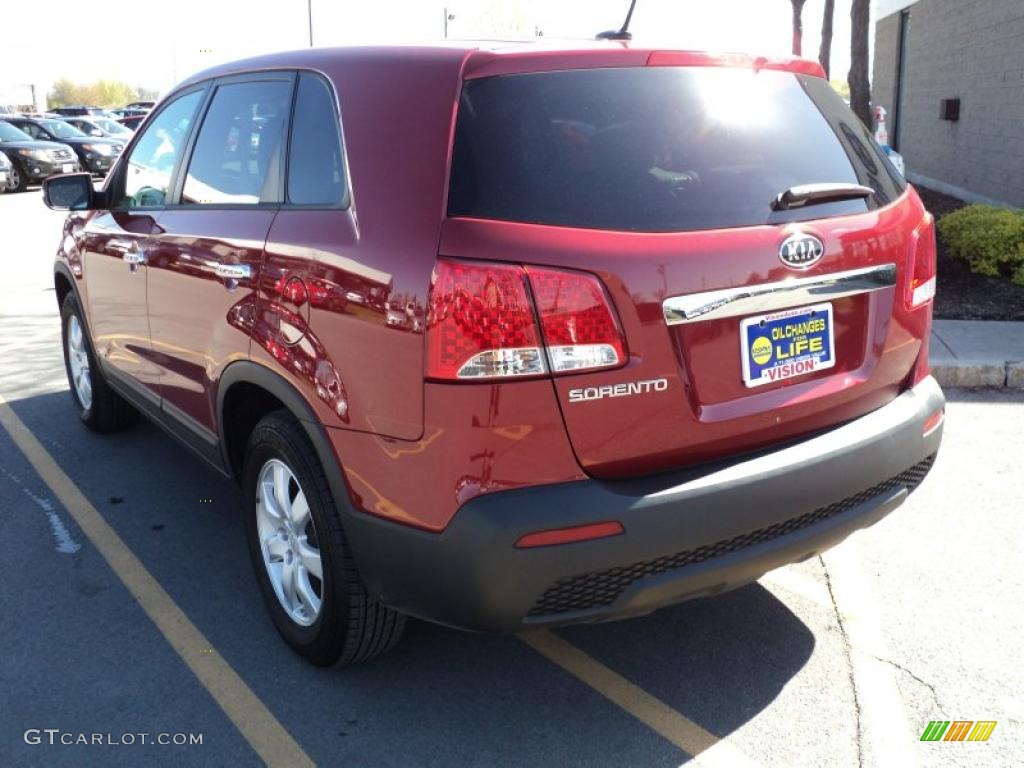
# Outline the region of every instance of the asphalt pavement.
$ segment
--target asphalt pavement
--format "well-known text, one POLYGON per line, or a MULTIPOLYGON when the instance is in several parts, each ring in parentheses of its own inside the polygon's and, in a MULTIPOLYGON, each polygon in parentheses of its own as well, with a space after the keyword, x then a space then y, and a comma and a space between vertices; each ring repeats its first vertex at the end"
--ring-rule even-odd
POLYGON ((823 556, 770 573, 761 582, 715 598, 694 601, 631 621, 512 637, 474 636, 414 621, 396 652, 356 668, 324 670, 303 662, 280 642, 261 603, 246 552, 237 489, 150 424, 108 437, 87 432, 72 411, 63 370, 50 266, 62 223, 34 191, 0 198, 0 563, 0 766, 249 765, 273 762, 273 746, 253 736, 250 714, 315 764, 343 766, 1005 766, 1018 764, 1024 730, 1024 537, 1022 448, 1024 390, 950 390, 945 441, 932 474, 901 509, 823 556), (919 737, 931 720, 997 721, 987 742, 921 742, 919 737), (61 736, 95 735, 120 743, 61 744, 61 736), (207 675, 203 653, 223 664, 222 677, 207 675), (201 737, 201 743, 141 743, 142 732, 151 740, 201 737), (181 637, 201 637, 210 648, 181 647, 181 637), (154 604, 153 588, 167 598, 154 604))

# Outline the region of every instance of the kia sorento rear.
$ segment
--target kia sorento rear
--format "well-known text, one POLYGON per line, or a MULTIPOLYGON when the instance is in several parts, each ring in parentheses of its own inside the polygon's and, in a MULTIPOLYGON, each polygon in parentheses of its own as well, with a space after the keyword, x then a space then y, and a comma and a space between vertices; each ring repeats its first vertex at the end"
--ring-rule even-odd
POLYGON ((812 63, 652 51, 626 66, 579 57, 544 61, 533 55, 468 58, 454 128, 448 202, 426 320, 426 401, 466 402, 468 416, 482 395, 490 405, 490 421, 449 415, 449 429, 503 429, 510 445, 487 455, 484 477, 472 470, 438 538, 408 537, 409 576, 389 579, 391 605, 460 626, 495 629, 617 618, 746 583, 772 568, 819 552, 897 507, 929 471, 941 437, 942 393, 928 373, 927 347, 935 273, 933 218, 812 63), (575 467, 556 483, 564 453, 533 453, 538 482, 523 488, 500 480, 524 474, 514 442, 564 430, 575 467), (542 422, 498 426, 501 413, 528 413, 542 422))

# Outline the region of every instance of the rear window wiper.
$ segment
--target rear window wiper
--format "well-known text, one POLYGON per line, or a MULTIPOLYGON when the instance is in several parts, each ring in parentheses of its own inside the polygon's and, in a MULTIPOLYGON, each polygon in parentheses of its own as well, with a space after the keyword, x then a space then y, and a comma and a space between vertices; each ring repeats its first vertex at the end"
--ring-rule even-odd
POLYGON ((788 210, 813 205, 868 197, 875 193, 872 188, 856 184, 840 183, 816 183, 793 186, 779 193, 771 203, 772 210, 777 211, 788 210))

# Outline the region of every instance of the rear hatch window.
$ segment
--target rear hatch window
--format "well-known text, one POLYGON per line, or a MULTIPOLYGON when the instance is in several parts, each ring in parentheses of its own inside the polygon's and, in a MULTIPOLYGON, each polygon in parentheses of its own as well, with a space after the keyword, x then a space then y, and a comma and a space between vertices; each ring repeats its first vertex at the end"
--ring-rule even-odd
POLYGON ((627 231, 673 232, 776 224, 863 212, 893 202, 906 186, 866 131, 824 79, 785 72, 718 67, 636 67, 545 72, 482 78, 464 83, 457 125, 449 200, 449 215, 531 223, 627 231), (821 182, 864 184, 874 190, 872 197, 775 212, 769 203, 791 186, 821 182))

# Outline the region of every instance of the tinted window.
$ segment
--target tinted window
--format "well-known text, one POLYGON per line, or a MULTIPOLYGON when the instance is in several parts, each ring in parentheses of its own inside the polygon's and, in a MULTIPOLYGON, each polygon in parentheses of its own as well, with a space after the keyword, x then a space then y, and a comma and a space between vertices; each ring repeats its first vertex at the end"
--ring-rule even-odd
POLYGON ((31 137, 21 130, 10 123, 4 121, 0 121, 0 141, 30 141, 31 137))
POLYGON ((203 91, 194 91, 178 98, 167 105, 148 125, 127 157, 123 193, 118 206, 131 208, 159 206, 164 205, 168 193, 172 173, 181 155, 203 95, 203 91))
POLYGON ((77 128, 63 121, 55 120, 40 121, 40 125, 50 134, 58 139, 67 138, 80 138, 85 135, 77 128))
POLYGON ((279 184, 283 131, 289 104, 291 85, 289 81, 262 81, 230 84, 218 87, 201 126, 189 166, 182 195, 182 202, 196 204, 250 204, 275 201, 279 184))
POLYGON ((33 123, 26 123, 18 123, 17 126, 31 138, 38 140, 48 140, 49 138, 41 127, 33 123))
POLYGON ((297 92, 290 149, 288 179, 288 200, 293 204, 339 206, 345 204, 346 194, 345 168, 341 145, 338 114, 331 91, 322 78, 304 73, 300 78, 297 92))
POLYGON ((894 200, 904 188, 867 132, 824 80, 775 71, 717 67, 687 68, 653 67, 564 71, 485 78, 464 83, 458 116, 449 202, 449 215, 619 230, 674 231, 760 225, 862 212, 894 200), (769 203, 790 186, 818 182, 863 183, 875 189, 874 197, 773 213, 769 203))

